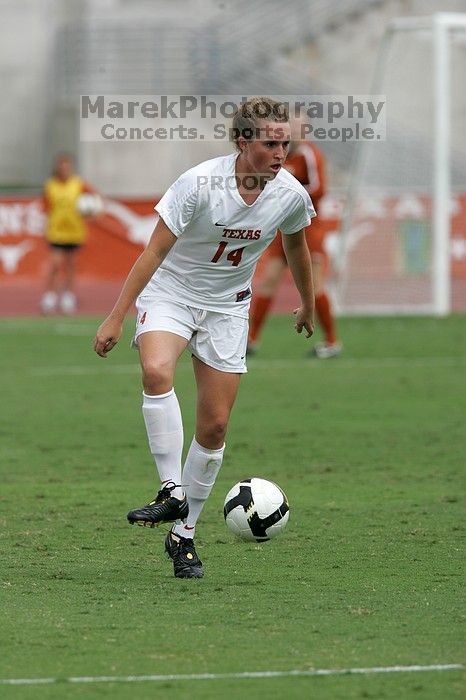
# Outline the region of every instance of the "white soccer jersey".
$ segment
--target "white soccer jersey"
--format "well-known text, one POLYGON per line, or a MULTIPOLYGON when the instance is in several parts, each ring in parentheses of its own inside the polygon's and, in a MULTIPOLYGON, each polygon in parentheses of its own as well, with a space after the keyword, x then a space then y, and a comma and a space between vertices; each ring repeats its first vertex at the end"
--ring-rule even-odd
POLYGON ((237 189, 235 178, 235 165, 237 153, 203 162, 183 174, 167 191, 155 208, 178 240, 173 247, 140 296, 144 297, 155 295, 207 310, 247 317, 250 300, 252 278, 260 256, 273 239, 278 228, 285 234, 292 234, 309 225, 315 212, 310 198, 304 187, 283 167, 274 179, 269 181, 253 204, 246 204, 237 189))

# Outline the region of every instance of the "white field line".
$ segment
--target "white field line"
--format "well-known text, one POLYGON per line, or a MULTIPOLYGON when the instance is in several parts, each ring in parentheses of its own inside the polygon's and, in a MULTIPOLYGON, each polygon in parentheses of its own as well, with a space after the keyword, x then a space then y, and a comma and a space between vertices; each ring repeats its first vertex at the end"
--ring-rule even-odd
POLYGON ((302 677, 348 675, 365 675, 385 673, 400 673, 442 671, 460 670, 465 668, 463 664, 435 664, 433 665, 419 665, 338 669, 315 669, 305 670, 271 671, 216 673, 186 674, 175 674, 128 676, 90 676, 59 678, 34 678, 0 679, 0 685, 33 685, 50 684, 66 682, 74 684, 87 683, 113 683, 185 681, 238 679, 255 678, 302 677))
POLYGON ((93 365, 81 365, 55 366, 29 367, 29 374, 37 377, 76 376, 118 374, 131 374, 140 373, 140 367, 138 363, 119 365, 111 365, 107 359, 102 365, 100 359, 99 364, 93 365))
POLYGON ((88 336, 92 340, 95 336, 99 324, 94 325, 90 325, 82 324, 79 325, 75 324, 71 325, 63 324, 56 324, 53 328, 53 332, 60 335, 68 335, 75 336, 73 335, 88 336))
MULTIPOLYGON (((248 361, 248 366, 252 372, 260 370, 305 369, 315 370, 336 369, 369 368, 367 369, 419 367, 423 368, 460 367, 466 364, 466 357, 420 357, 414 358, 386 357, 388 358, 368 359, 363 358, 319 360, 315 359, 283 360, 263 360, 254 358, 248 361)), ((97 375, 102 374, 131 374, 140 372, 139 364, 112 364, 108 358, 104 364, 86 365, 46 366, 29 368, 30 375, 35 376, 97 375)), ((178 364, 178 370, 191 369, 191 365, 187 363, 178 364)))
POLYGON ((43 324, 39 321, 35 322, 31 322, 25 321, 23 322, 3 320, 0 321, 0 333, 21 334, 25 333, 42 335, 47 334, 69 335, 73 336, 77 335, 88 336, 92 339, 94 336, 99 324, 97 320, 92 324, 90 323, 70 324, 58 322, 50 325, 45 320, 43 324))

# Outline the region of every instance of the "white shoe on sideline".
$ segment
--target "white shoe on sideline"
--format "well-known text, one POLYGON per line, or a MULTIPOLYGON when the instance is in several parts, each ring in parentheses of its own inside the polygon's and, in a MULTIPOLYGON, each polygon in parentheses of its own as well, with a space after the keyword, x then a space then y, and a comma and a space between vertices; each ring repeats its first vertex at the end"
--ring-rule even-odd
POLYGON ((40 304, 40 307, 43 314, 47 315, 52 313, 56 310, 58 299, 58 297, 56 293, 52 291, 48 291, 43 294, 40 304))
POLYGON ((342 353, 343 347, 341 342, 332 343, 322 342, 317 344, 313 349, 312 354, 320 359, 327 359, 337 357, 342 353))
POLYGON ((71 292, 67 291, 62 294, 60 301, 60 306, 63 313, 69 315, 75 313, 77 304, 76 301, 76 296, 71 292))

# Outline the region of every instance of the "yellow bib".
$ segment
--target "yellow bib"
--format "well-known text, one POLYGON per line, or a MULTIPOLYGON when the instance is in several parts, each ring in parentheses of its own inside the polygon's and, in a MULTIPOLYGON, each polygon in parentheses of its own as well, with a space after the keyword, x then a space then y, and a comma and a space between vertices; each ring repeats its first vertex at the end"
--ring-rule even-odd
POLYGON ((45 184, 45 195, 48 205, 48 223, 46 237, 50 243, 67 244, 80 244, 84 242, 86 235, 86 226, 76 207, 77 200, 83 190, 83 181, 78 176, 73 176, 64 182, 54 177, 50 178, 45 184))

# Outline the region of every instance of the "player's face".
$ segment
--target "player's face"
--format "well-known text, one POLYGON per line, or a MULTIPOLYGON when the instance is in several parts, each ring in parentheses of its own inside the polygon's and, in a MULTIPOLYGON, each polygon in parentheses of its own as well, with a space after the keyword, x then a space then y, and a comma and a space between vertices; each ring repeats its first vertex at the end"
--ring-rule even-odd
POLYGON ((247 141, 241 138, 239 143, 241 150, 241 165, 244 172, 262 174, 272 179, 277 175, 284 163, 287 156, 290 142, 290 125, 286 122, 278 123, 273 121, 263 120, 259 120, 256 132, 256 138, 251 141, 247 141))
POLYGON ((73 162, 68 158, 62 158, 57 161, 55 168, 55 171, 58 178, 62 180, 66 180, 72 175, 73 171, 73 162))

